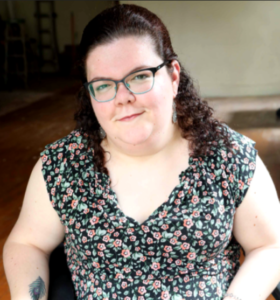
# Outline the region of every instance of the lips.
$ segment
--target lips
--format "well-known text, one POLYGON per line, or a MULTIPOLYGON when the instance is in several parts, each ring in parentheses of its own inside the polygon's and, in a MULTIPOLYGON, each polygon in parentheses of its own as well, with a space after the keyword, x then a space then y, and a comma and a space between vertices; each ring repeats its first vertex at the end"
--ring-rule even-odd
POLYGON ((121 119, 119 119, 119 121, 124 120, 128 118, 129 118, 140 115, 144 112, 140 112, 142 113, 130 115, 125 117, 121 119))

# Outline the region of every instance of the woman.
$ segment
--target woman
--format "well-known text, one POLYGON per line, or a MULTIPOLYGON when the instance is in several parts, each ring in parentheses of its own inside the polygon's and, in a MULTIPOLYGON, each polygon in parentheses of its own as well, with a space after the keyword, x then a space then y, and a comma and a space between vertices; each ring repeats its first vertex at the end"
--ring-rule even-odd
POLYGON ((272 291, 280 279, 280 261, 279 204, 273 183, 254 146, 254 142, 212 118, 212 110, 199 97, 189 76, 185 71, 173 50, 167 30, 158 17, 144 8, 133 5, 120 5, 102 12, 86 26, 80 45, 80 68, 83 85, 78 95, 80 106, 75 116, 77 128, 65 137, 47 146, 31 175, 21 214, 5 246, 5 265, 13 299, 27 297, 26 287, 32 283, 30 290, 36 285, 36 292, 46 298, 44 288, 48 285, 47 260, 51 252, 63 239, 68 263, 76 293, 78 299, 265 299, 272 291), (239 269, 239 255, 241 246, 245 250, 246 258, 244 264, 239 269), (14 267, 12 262, 19 253, 22 261, 20 266, 14 267), (16 267, 22 275, 11 275, 16 267), (52 209, 46 200, 49 195, 52 209))

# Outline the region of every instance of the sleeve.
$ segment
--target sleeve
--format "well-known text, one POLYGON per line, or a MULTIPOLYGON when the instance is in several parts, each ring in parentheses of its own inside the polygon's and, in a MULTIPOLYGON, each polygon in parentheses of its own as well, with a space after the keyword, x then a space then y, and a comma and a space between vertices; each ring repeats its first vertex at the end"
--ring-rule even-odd
POLYGON ((67 137, 66 137, 45 146, 45 150, 40 153, 40 155, 42 162, 42 172, 44 180, 46 184, 46 188, 52 205, 59 217, 62 224, 65 225, 66 215, 64 209, 64 204, 65 200, 62 195, 61 190, 61 179, 63 175, 64 171, 64 160, 66 155, 67 147, 67 137))
POLYGON ((85 172, 84 167, 88 167, 89 171, 92 167, 91 164, 93 152, 93 148, 87 149, 87 135, 78 129, 76 129, 63 138, 45 146, 45 150, 40 153, 42 161, 42 172, 51 203, 54 209, 57 213, 62 224, 66 226, 74 220, 76 212, 79 209, 83 210, 84 204, 78 201, 82 198, 81 193, 80 184, 84 184, 82 179, 85 174, 89 174, 89 172, 85 172))
POLYGON ((235 203, 235 208, 238 208, 244 199, 249 188, 256 168, 256 159, 258 151, 255 147, 256 142, 249 138, 229 128, 227 129, 230 134, 234 151, 229 155, 228 153, 230 174, 229 181, 232 187, 233 194, 235 203))

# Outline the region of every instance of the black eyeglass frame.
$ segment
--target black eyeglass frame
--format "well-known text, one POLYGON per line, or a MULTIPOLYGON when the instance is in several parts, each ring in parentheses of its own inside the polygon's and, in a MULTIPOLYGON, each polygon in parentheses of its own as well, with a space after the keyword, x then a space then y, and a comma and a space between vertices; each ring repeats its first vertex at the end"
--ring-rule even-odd
POLYGON ((109 79, 104 79, 94 80, 89 82, 85 82, 84 85, 94 99, 98 102, 103 103, 111 101, 116 97, 117 91, 117 87, 118 83, 122 82, 127 89, 134 94, 143 94, 148 92, 153 88, 155 80, 154 81, 155 75, 155 73, 159 70, 164 66, 172 62, 172 60, 167 60, 158 66, 153 68, 149 68, 138 70, 129 74, 123 78, 124 79, 118 81, 109 79), (147 71, 147 70, 151 71, 153 74, 153 83, 152 87, 148 90, 144 92, 140 93, 135 93, 129 89, 125 82, 125 79, 133 74, 143 71, 147 71), (93 82, 104 81, 104 80, 114 82, 116 86, 115 90, 115 94, 113 98, 110 99, 105 101, 101 101, 97 100, 91 92, 89 88, 89 85, 93 83, 93 82))

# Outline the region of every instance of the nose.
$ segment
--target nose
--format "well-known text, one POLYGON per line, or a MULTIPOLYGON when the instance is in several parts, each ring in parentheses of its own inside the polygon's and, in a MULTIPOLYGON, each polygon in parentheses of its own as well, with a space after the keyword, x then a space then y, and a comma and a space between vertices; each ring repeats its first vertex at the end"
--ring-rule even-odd
POLYGON ((128 89, 129 85, 127 87, 124 82, 119 82, 115 88, 116 88, 116 94, 115 99, 116 103, 124 103, 128 101, 134 101, 135 99, 135 95, 128 89))

